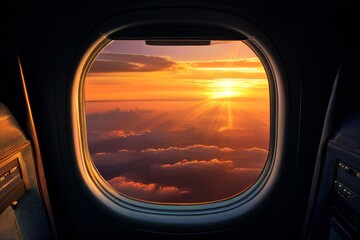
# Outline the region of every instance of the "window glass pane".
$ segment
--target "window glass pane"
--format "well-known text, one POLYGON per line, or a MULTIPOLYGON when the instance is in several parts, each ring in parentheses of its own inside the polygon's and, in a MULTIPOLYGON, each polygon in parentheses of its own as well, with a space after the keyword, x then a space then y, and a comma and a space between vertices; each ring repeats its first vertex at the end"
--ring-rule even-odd
POLYGON ((270 112, 269 83, 262 63, 253 51, 241 41, 213 41, 207 46, 149 46, 143 41, 134 40, 130 41, 117 40, 105 47, 96 58, 85 80, 86 119, 88 146, 94 164, 104 179, 120 193, 128 197, 157 203, 192 204, 223 200, 243 192, 256 181, 264 167, 268 156, 270 129, 270 112))

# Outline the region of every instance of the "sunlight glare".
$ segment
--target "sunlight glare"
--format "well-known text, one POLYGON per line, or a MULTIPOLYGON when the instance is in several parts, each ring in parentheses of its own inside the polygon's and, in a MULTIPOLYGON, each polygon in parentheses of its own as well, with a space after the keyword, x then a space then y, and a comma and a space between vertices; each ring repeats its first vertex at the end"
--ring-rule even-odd
POLYGON ((211 96, 212 99, 225 99, 235 97, 240 95, 241 94, 240 91, 238 84, 236 81, 237 80, 217 80, 213 85, 212 87, 211 96))

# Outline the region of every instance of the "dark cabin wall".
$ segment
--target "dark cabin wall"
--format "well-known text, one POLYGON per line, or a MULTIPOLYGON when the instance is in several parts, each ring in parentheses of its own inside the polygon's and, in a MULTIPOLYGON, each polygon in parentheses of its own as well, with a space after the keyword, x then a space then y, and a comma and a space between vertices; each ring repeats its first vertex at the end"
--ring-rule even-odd
MULTIPOLYGON (((110 239, 118 237, 140 239, 169 239, 167 235, 158 236, 154 233, 142 232, 118 222, 103 214, 82 191, 73 168, 73 155, 69 149, 67 116, 70 79, 68 79, 76 53, 83 48, 84 40, 98 22, 112 15, 128 9, 161 7, 192 6, 219 9, 245 17, 262 29, 272 42, 281 57, 289 81, 288 86, 290 107, 289 116, 287 158, 283 167, 277 191, 263 208, 259 210, 259 215, 254 216, 226 231, 199 235, 196 239, 204 239, 235 236, 240 238, 264 239, 269 237, 279 239, 295 239, 300 236, 322 127, 327 105, 336 71, 341 59, 343 43, 334 27, 339 22, 335 16, 337 5, 332 2, 325 1, 317 6, 310 2, 300 2, 280 1, 274 2, 257 0, 248 2, 230 1, 125 1, 105 0, 101 1, 61 1, 54 3, 46 1, 29 3, 25 1, 18 5, 12 4, 8 7, 14 17, 12 24, 2 23, 10 34, 6 44, 0 47, 12 62, 6 61, 7 78, 12 81, 0 81, 0 100, 7 104, 25 129, 24 113, 25 107, 14 54, 18 52, 23 65, 44 165, 56 225, 60 239, 90 239, 100 232, 103 239, 110 239), (21 96, 14 101, 13 93, 21 96)), ((192 237, 177 236, 178 240, 192 237)))
POLYGON ((9 1, 6 1, 4 5, 3 12, 0 23, 2 34, 0 47, 1 51, 0 57, 1 65, 0 94, 0 102, 4 103, 16 117, 22 129, 26 129, 27 122, 26 121, 26 110, 25 97, 22 88, 21 79, 19 73, 19 68, 17 64, 17 48, 19 40, 20 28, 18 28, 20 20, 20 12, 19 12, 16 4, 9 1))

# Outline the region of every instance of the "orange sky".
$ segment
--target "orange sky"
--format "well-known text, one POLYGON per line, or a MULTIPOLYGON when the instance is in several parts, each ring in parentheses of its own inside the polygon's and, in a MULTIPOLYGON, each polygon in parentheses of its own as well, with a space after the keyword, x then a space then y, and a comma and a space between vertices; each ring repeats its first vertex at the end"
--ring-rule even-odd
MULTIPOLYGON (((158 100, 162 99, 167 100, 187 100, 232 97, 245 99, 250 98, 268 99, 268 83, 265 71, 259 59, 253 53, 249 52, 249 47, 240 41, 230 43, 196 47, 202 48, 202 52, 196 51, 195 54, 187 47, 181 47, 167 46, 162 48, 168 49, 163 54, 169 53, 171 48, 172 56, 166 55, 152 55, 152 60, 149 55, 131 54, 127 53, 125 58, 123 53, 108 52, 106 47, 98 58, 87 77, 85 87, 86 101, 113 100, 158 100), (213 51, 213 47, 217 50, 212 59, 204 60, 199 60, 201 53, 208 54, 213 51), (187 50, 188 60, 177 60, 176 51, 182 52, 187 50), (102 69, 100 64, 108 64, 110 63, 115 65, 112 69, 102 69), (121 61, 121 70, 117 72, 116 67, 117 62, 121 61), (132 66, 123 66, 125 61, 132 64, 132 66), (153 64, 148 68, 146 64, 153 64), (101 60, 102 54, 106 56, 101 60), (218 50, 223 48, 223 52, 218 50), (222 57, 218 52, 222 53, 222 57)), ((144 45, 148 48, 153 48, 155 47, 144 45)))
POLYGON ((241 192, 256 180, 266 162, 270 135, 270 108, 268 80, 262 63, 248 46, 240 41, 216 41, 210 46, 148 46, 142 41, 113 41, 98 55, 85 80, 85 93, 89 149, 99 171, 110 184, 120 192, 128 196, 150 201, 190 203, 218 200, 241 192), (242 184, 230 185, 224 182, 209 190, 209 183, 214 182, 235 181, 242 184), (137 168, 133 167, 137 162, 142 163, 137 168), (172 170, 175 175, 169 175, 172 170))

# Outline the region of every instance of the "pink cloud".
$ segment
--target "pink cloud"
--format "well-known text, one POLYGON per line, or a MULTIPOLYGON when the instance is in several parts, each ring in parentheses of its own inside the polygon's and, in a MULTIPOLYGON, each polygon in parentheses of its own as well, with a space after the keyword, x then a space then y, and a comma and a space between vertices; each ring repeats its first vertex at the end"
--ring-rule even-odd
POLYGON ((253 148, 244 149, 245 151, 252 152, 257 152, 262 153, 267 155, 268 154, 268 150, 256 147, 251 147, 253 148))
POLYGON ((133 197, 145 200, 154 201, 161 199, 165 197, 171 197, 186 194, 191 191, 188 189, 180 188, 173 186, 162 186, 156 183, 144 183, 137 181, 130 180, 123 176, 118 176, 108 180, 108 183, 118 191, 123 194, 133 197))

